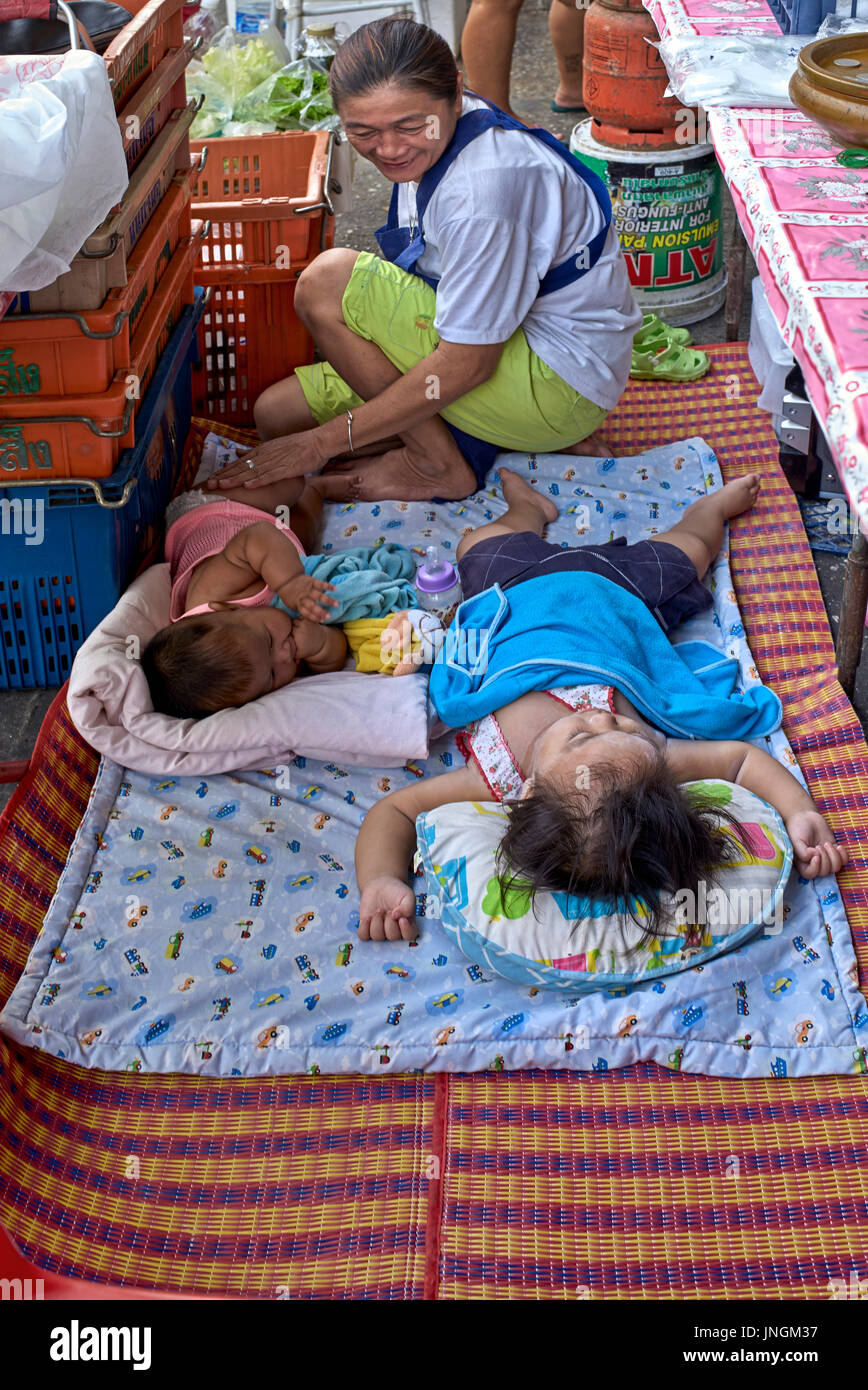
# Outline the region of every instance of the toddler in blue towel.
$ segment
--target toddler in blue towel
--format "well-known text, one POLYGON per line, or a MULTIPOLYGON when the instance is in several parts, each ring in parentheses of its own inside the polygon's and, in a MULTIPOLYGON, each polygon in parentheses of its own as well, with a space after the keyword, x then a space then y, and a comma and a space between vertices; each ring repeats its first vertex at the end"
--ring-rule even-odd
MULTIPOLYGON (((475 722, 458 737, 468 763, 462 769, 400 789, 379 801, 365 817, 357 842, 356 868, 361 897, 359 936, 364 940, 415 939, 415 896, 405 877, 416 842, 415 820, 420 813, 457 801, 501 801, 509 808, 508 826, 499 849, 499 868, 506 883, 517 878, 533 892, 557 892, 643 904, 647 914, 639 922, 648 938, 660 930, 658 905, 664 896, 714 882, 718 869, 736 850, 721 824, 740 829, 729 813, 686 792, 682 784, 709 778, 740 784, 776 807, 792 842, 796 868, 806 879, 839 871, 849 860, 821 813, 794 777, 770 755, 745 741, 668 738, 644 718, 617 687, 587 684, 525 694, 475 722)), ((752 507, 759 493, 759 475, 750 473, 689 506, 676 526, 649 541, 563 548, 543 541, 544 527, 558 515, 556 505, 517 476, 500 468, 507 513, 465 536, 457 551, 465 600, 497 583, 503 589, 562 570, 589 570, 641 598, 665 631, 710 605, 712 596, 700 581, 720 551, 725 522, 752 507)))

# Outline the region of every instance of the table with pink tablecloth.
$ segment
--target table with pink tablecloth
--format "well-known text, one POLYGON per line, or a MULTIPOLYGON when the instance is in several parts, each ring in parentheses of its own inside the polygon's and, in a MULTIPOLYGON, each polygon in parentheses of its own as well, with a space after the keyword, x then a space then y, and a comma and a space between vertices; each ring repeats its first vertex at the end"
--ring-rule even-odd
MULTIPOLYGON (((731 192, 742 231, 753 254, 774 315, 803 372, 810 400, 825 434, 841 481, 864 530, 868 533, 868 168, 844 168, 835 161, 841 146, 797 110, 714 107, 708 110, 708 134, 731 192)), ((775 34, 781 31, 765 0, 642 0, 662 36, 775 34)))

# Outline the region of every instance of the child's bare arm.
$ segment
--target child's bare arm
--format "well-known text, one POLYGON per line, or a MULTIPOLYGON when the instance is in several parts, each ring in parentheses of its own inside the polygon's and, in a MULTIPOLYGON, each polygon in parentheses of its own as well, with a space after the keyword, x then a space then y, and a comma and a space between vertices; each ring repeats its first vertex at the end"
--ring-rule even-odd
POLYGON ((743 786, 774 806, 783 819, 793 845, 796 868, 803 877, 812 878, 838 872, 849 860, 846 846, 836 844, 834 834, 810 796, 793 776, 768 753, 745 742, 731 741, 695 741, 671 739, 667 741, 667 761, 680 782, 715 777, 743 786))
POLYGON ((297 549, 286 535, 269 522, 259 522, 245 528, 230 540, 221 557, 241 575, 246 576, 241 587, 247 587, 258 576, 278 595, 285 604, 313 621, 325 621, 338 601, 330 597, 334 586, 306 575, 297 549))
POLYGON ((319 629, 321 637, 318 649, 304 658, 305 667, 313 674, 326 673, 341 670, 347 658, 348 646, 346 636, 338 625, 322 625, 319 629))
POLYGON ((357 839, 355 856, 356 874, 361 896, 359 936, 360 940, 413 940, 418 935, 415 923, 415 896, 407 881, 408 868, 416 846, 415 818, 422 812, 456 801, 490 800, 490 794, 476 768, 469 766, 441 776, 416 782, 381 799, 367 812, 357 839))

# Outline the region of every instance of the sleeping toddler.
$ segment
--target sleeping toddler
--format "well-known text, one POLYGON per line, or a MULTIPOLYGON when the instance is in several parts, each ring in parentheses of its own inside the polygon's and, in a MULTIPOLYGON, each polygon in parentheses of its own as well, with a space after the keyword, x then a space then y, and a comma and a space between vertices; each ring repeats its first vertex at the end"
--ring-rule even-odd
POLYGON ((322 504, 314 483, 300 477, 251 490, 241 488, 215 493, 194 491, 182 494, 167 508, 165 553, 172 579, 170 625, 157 632, 143 652, 142 661, 155 711, 181 718, 200 718, 227 707, 240 705, 289 684, 296 676, 341 670, 347 657, 347 641, 339 627, 325 625, 333 600, 334 586, 305 574, 301 560, 316 537, 322 504), (288 511, 291 527, 276 519, 278 510, 288 511), (301 616, 293 617, 285 609, 294 609, 301 616))
MULTIPOLYGON (((415 818, 422 812, 457 801, 503 801, 508 811, 508 826, 499 848, 499 872, 506 885, 517 878, 534 893, 559 892, 643 904, 648 914, 638 921, 648 939, 659 930, 661 898, 683 889, 713 883, 718 867, 738 851, 724 824, 739 834, 738 824, 724 810, 705 803, 681 784, 709 778, 740 784, 775 807, 786 825, 798 872, 807 879, 839 871, 849 856, 798 781, 769 754, 744 741, 670 738, 644 719, 620 690, 608 685, 586 684, 525 694, 476 721, 458 737, 467 766, 435 778, 416 782, 383 798, 366 814, 356 845, 356 872, 361 895, 359 937, 363 940, 415 940, 415 897, 406 876, 416 843, 415 818)), ((701 579, 720 551, 724 522, 753 506, 759 491, 759 476, 751 473, 690 505, 677 525, 653 539, 629 546, 622 538, 600 546, 558 547, 542 540, 545 525, 559 514, 553 503, 512 472, 500 468, 507 513, 467 535, 458 546, 459 568, 465 600, 496 584, 503 590, 563 570, 590 571, 641 598, 666 632, 713 602, 701 579)))

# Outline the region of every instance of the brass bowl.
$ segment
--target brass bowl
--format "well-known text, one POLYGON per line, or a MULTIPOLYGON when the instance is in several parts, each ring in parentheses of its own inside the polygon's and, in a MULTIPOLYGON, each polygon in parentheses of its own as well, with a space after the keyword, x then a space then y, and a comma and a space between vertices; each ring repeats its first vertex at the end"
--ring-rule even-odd
POLYGON ((845 146, 868 146, 868 32, 844 35, 807 44, 798 54, 798 66, 789 83, 789 97, 799 109, 845 146))

